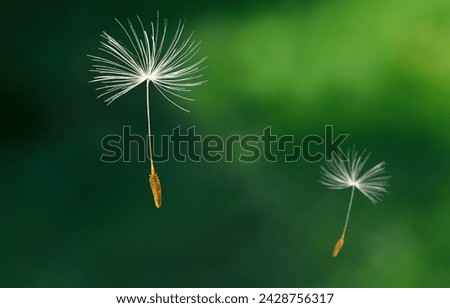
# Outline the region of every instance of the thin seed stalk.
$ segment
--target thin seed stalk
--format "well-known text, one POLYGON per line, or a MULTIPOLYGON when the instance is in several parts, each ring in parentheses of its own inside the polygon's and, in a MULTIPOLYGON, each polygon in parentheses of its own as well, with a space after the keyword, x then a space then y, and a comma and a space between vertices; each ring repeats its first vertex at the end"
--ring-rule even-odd
POLYGON ((153 196, 155 205, 157 208, 161 208, 162 202, 162 193, 160 181, 158 176, 155 170, 154 165, 152 152, 151 131, 150 113, 149 84, 149 79, 146 82, 146 92, 147 114, 148 129, 149 143, 149 155, 151 168, 150 169, 149 183, 153 196))
POLYGON ((346 220, 344 226, 343 232, 340 238, 337 242, 333 250, 332 256, 335 258, 336 257, 337 257, 344 244, 344 240, 346 231, 347 229, 350 213, 352 205, 355 187, 356 186, 352 186, 352 189, 351 196, 347 213, 346 220))

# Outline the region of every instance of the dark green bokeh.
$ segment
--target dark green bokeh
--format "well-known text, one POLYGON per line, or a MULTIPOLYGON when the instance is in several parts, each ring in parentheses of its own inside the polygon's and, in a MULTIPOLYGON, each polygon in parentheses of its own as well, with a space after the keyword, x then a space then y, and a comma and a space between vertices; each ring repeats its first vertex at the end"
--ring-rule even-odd
POLYGON ((450 4, 447 0, 389 1, 351 1, 286 1, 282 2, 232 1, 225 5, 218 1, 109 1, 84 3, 3 1, 0 7, 2 23, 1 80, 0 181, 0 287, 450 287, 450 189, 450 123, 450 4), (146 134, 144 85, 108 106, 96 98, 88 55, 96 52, 103 29, 114 35, 122 32, 114 20, 140 15, 147 22, 154 20, 157 10, 173 24, 180 18, 187 18, 186 26, 203 45, 201 54, 208 55, 207 84, 194 90, 195 103, 189 103, 190 114, 183 113, 153 92, 153 128, 157 136, 179 125, 185 129, 194 125, 201 134, 259 134, 270 124, 275 134, 294 134, 298 140, 311 133, 323 134, 324 125, 334 125, 336 133, 349 133, 346 145, 371 150, 370 165, 385 160, 391 178, 389 192, 380 204, 374 205, 357 193, 345 245, 338 259, 331 259, 331 251, 342 229, 350 191, 330 191, 318 183, 320 164, 296 163, 180 163, 173 160, 156 166, 163 184, 163 209, 155 210, 148 185, 148 163, 100 163, 101 140, 106 134, 120 133, 123 125, 131 125, 134 133, 146 134))

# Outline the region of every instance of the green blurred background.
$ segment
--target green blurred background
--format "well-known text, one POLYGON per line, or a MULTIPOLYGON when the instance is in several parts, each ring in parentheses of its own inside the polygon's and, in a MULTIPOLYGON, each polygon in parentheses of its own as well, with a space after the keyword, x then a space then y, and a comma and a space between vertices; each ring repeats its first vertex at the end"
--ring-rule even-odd
POLYGON ((313 1, 192 1, 92 1, 88 2, 34 1, 5 1, 0 4, 2 27, 1 67, 0 192, 0 287, 450 287, 450 4, 449 0, 313 1), (167 134, 179 124, 183 130, 195 124, 198 134, 258 134, 269 124, 275 134, 293 134, 299 139, 313 133, 323 135, 324 125, 334 125, 336 133, 349 133, 346 145, 371 150, 370 166, 385 159, 390 180, 389 192, 377 206, 358 193, 355 199, 345 246, 336 260, 330 255, 343 227, 350 191, 330 191, 318 182, 320 164, 296 163, 180 163, 173 160, 156 165, 163 184, 163 209, 154 208, 148 184, 148 163, 101 163, 101 140, 106 134, 120 133, 123 125, 131 125, 134 133, 146 134, 145 89, 143 85, 106 107, 91 84, 90 59, 85 55, 97 53, 101 32, 123 35, 114 18, 125 20, 139 14, 146 23, 155 19, 156 10, 174 26, 179 18, 187 18, 186 29, 203 42, 200 54, 209 56, 205 72, 208 83, 191 93, 197 102, 182 104, 193 112, 184 114, 153 91, 153 125, 155 135, 167 134))

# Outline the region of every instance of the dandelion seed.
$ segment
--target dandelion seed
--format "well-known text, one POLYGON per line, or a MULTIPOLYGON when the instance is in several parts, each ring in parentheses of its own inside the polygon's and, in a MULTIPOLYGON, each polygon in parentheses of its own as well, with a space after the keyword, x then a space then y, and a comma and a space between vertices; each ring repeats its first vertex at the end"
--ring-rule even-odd
POLYGON ((341 237, 336 244, 333 251, 333 257, 336 257, 339 253, 344 244, 344 239, 345 238, 341 237))
POLYGON ((326 161, 327 168, 322 166, 322 177, 320 182, 331 189, 339 189, 352 188, 351 195, 346 218, 342 235, 335 245, 332 256, 335 257, 338 255, 344 244, 344 239, 348 224, 355 188, 362 193, 374 204, 381 199, 384 193, 386 193, 387 182, 390 177, 382 175, 385 173, 385 162, 379 163, 362 175, 361 172, 370 155, 363 151, 359 157, 354 148, 351 154, 348 150, 348 161, 346 162, 334 155, 331 160, 326 161))
POLYGON ((149 181, 155 204, 157 208, 160 208, 162 203, 162 194, 160 181, 158 176, 154 168, 153 164, 151 164, 151 172, 149 177, 149 181))
POLYGON ((200 67, 207 57, 202 58, 196 61, 194 59, 200 48, 200 42, 192 41, 192 34, 183 42, 182 37, 185 22, 179 21, 177 29, 171 42, 166 44, 168 22, 165 18, 162 30, 159 24, 159 12, 155 23, 151 22, 150 37, 141 20, 137 15, 140 30, 137 31, 130 20, 128 20, 129 30, 117 20, 116 20, 125 33, 129 44, 128 47, 105 32, 101 36, 103 40, 99 49, 104 56, 89 55, 94 63, 91 71, 97 75, 90 81, 102 84, 96 89, 102 91, 98 98, 103 97, 108 105, 137 86, 145 82, 146 86, 146 100, 149 143, 149 154, 151 167, 149 181, 156 207, 161 208, 161 185, 153 164, 153 155, 151 137, 150 84, 154 86, 162 96, 175 106, 185 111, 190 112, 174 101, 180 99, 194 101, 185 94, 191 91, 192 87, 200 86, 206 82, 201 72, 205 67, 200 67))

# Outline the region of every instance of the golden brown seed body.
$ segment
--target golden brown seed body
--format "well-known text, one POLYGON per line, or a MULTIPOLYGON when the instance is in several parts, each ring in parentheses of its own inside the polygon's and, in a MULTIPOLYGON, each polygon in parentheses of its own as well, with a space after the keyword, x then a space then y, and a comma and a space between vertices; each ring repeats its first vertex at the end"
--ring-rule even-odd
POLYGON ((152 171, 149 178, 149 182, 154 199, 155 204, 157 208, 161 208, 162 201, 162 197, 161 186, 160 181, 157 174, 152 167, 152 171))
POLYGON ((341 237, 336 244, 333 251, 333 255, 331 256, 336 257, 337 257, 340 251, 344 244, 344 239, 345 238, 341 237))

